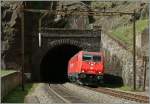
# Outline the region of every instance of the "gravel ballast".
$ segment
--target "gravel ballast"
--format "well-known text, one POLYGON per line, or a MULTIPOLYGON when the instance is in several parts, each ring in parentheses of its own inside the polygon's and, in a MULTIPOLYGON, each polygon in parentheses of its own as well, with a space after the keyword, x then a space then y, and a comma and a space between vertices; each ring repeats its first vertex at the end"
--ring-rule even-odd
POLYGON ((45 104, 57 102, 55 100, 57 99, 52 98, 54 97, 50 95, 47 90, 48 88, 48 84, 43 83, 39 83, 33 92, 32 92, 27 96, 26 97, 24 102, 27 103, 38 103, 36 102, 41 103, 45 103, 45 104))
POLYGON ((82 87, 82 85, 80 88, 80 86, 69 83, 66 83, 62 85, 64 85, 64 86, 72 91, 77 94, 85 98, 87 98, 88 102, 93 103, 108 104, 147 104, 145 103, 141 103, 137 102, 124 99, 120 98, 119 98, 105 94, 98 92, 87 89, 82 87))
MULTIPOLYGON (((71 93, 70 98, 72 94, 74 96, 76 97, 81 99, 80 100, 82 99, 82 101, 90 103, 107 104, 147 104, 145 103, 141 103, 137 102, 124 99, 112 96, 98 92, 84 88, 81 86, 80 86, 73 84, 69 83, 65 83, 59 86, 63 86, 66 90, 66 93, 71 93)), ((49 92, 49 88, 48 84, 44 83, 39 83, 41 84, 38 84, 34 91, 29 94, 26 98, 25 101, 25 103, 43 103, 47 104, 56 103, 64 103, 56 96, 55 95, 55 94, 50 91, 49 92)))

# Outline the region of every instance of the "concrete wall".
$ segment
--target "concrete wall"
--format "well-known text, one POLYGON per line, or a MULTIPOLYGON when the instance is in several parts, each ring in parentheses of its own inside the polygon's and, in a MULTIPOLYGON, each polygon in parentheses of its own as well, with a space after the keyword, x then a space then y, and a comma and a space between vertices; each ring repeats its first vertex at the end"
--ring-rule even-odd
POLYGON ((9 74, 5 76, 1 77, 1 97, 2 99, 12 90, 17 86, 20 84, 21 80, 21 74, 19 72, 16 72, 9 74))
MULTIPOLYGON (((102 46, 105 51, 106 61, 106 71, 104 72, 114 75, 119 76, 123 78, 123 83, 126 85, 128 85, 132 87, 133 85, 133 56, 131 52, 130 52, 120 45, 119 44, 118 42, 111 38, 109 37, 111 36, 104 34, 106 33, 102 33, 101 37, 102 39, 102 46)), ((137 88, 138 88, 142 87, 144 82, 143 81, 144 75, 143 71, 144 69, 142 60, 144 60, 141 58, 137 58, 136 61, 137 62, 136 69, 137 76, 136 78, 137 88)), ((148 78, 146 81, 148 87, 148 78)), ((148 70, 147 71, 148 73, 148 70)))

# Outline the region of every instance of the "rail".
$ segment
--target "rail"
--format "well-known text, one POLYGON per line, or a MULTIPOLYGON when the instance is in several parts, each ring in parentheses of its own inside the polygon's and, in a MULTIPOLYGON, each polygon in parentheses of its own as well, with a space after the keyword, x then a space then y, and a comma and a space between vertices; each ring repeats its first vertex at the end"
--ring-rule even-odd
POLYGON ((122 91, 115 90, 108 88, 99 87, 97 88, 93 88, 85 86, 83 87, 94 91, 95 91, 99 92, 113 96, 125 99, 138 102, 143 103, 149 103, 149 97, 148 96, 140 95, 132 93, 130 93, 122 91))
POLYGON ((80 102, 84 103, 88 103, 87 102, 79 97, 71 91, 64 86, 60 84, 50 84, 49 86, 49 90, 55 95, 62 101, 65 103, 82 103, 80 102))
POLYGON ((59 94, 50 86, 49 85, 49 90, 53 93, 60 99, 65 103, 71 103, 71 102, 63 97, 59 94))

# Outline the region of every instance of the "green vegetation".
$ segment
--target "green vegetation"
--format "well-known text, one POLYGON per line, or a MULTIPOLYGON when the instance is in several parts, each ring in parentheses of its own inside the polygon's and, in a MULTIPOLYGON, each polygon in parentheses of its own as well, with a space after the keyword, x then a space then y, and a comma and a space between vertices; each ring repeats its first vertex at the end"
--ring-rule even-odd
POLYGON ((123 86, 119 88, 118 89, 126 91, 132 91, 133 89, 131 87, 127 86, 123 86))
POLYGON ((110 62, 106 62, 105 65, 105 69, 109 69, 111 64, 110 62))
POLYGON ((25 87, 25 91, 22 91, 22 90, 21 86, 19 86, 12 91, 6 96, 2 102, 7 103, 24 103, 24 99, 26 95, 33 91, 37 85, 38 84, 28 83, 30 84, 26 84, 25 87))
MULTIPOLYGON (((133 41, 132 42, 133 36, 133 24, 130 24, 126 26, 121 26, 117 28, 112 30, 112 35, 120 40, 128 46, 130 47, 131 46, 133 41)), ((148 19, 143 19, 145 20, 140 20, 136 22, 136 36, 139 32, 140 34, 144 29, 148 27, 148 19)))
POLYGON ((12 73, 17 72, 14 70, 7 70, 1 69, 0 74, 1 77, 5 76, 12 73))
POLYGON ((103 2, 95 1, 91 3, 91 6, 94 8, 105 8, 103 7, 108 8, 109 8, 113 5, 112 4, 109 0, 109 2, 104 2, 106 1, 103 2))
MULTIPOLYGON (((110 17, 102 16, 95 16, 96 22, 93 24, 97 25, 101 25, 106 32, 106 33, 110 31, 110 35, 121 43, 127 46, 130 51, 132 49, 133 39, 133 21, 131 24, 130 19, 133 17, 129 15, 118 15, 116 16, 108 16, 110 17)), ((140 19, 136 21, 136 35, 140 34, 145 28, 148 28, 148 4, 146 3, 142 5, 141 4, 140 2, 136 2, 120 1, 107 1, 99 2, 94 0, 91 4, 91 7, 94 9, 98 9, 103 11, 105 6, 105 8, 106 10, 111 11, 132 12, 134 11, 132 10, 136 10, 137 15, 137 19, 140 19)))

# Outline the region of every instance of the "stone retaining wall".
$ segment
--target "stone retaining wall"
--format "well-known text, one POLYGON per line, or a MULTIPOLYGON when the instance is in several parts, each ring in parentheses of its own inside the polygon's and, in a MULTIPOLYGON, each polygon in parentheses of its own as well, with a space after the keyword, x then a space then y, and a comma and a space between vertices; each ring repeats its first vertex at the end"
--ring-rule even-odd
MULTIPOLYGON (((131 86, 132 88, 133 84, 133 56, 131 52, 130 52, 120 45, 114 40, 104 33, 103 32, 101 37, 102 39, 102 46, 105 51, 106 63, 106 69, 105 73, 111 74, 113 75, 122 77, 123 81, 124 84, 127 85, 131 86)), ((143 82, 144 84, 143 79, 144 81, 143 76, 144 76, 143 69, 144 69, 143 66, 142 58, 137 58, 136 61, 137 62, 136 69, 137 76, 136 79, 137 86, 138 88, 143 87, 143 82)), ((146 81, 148 87, 148 77, 146 81)), ((148 70, 147 71, 148 73, 148 70)))
POLYGON ((12 90, 17 86, 20 84, 21 80, 21 73, 19 72, 16 72, 9 74, 5 76, 1 77, 1 97, 2 99, 12 90))

